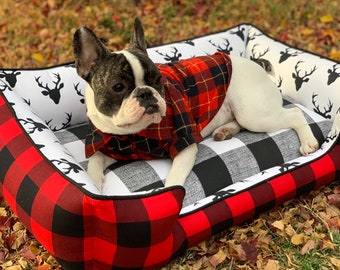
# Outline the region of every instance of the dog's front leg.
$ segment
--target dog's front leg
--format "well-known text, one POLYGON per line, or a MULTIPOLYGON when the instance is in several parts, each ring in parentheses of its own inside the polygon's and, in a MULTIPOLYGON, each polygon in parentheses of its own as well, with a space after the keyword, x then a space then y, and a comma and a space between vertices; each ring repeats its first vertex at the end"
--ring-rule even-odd
POLYGON ((198 150, 197 148, 197 144, 191 144, 191 145, 187 147, 178 154, 174 159, 168 176, 165 182, 165 187, 167 187, 177 185, 181 185, 183 186, 187 177, 191 171, 194 165, 196 159, 196 155, 198 150))
POLYGON ((87 172, 90 177, 93 181, 97 188, 101 191, 103 182, 104 180, 104 170, 110 165, 116 162, 116 160, 109 157, 98 151, 92 156, 89 159, 87 172))

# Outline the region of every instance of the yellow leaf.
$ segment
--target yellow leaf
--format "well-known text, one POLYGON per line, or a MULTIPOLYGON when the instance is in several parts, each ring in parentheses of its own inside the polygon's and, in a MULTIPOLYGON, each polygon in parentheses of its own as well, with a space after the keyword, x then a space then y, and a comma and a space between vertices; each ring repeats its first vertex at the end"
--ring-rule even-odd
POLYGON ((329 249, 334 250, 335 248, 334 244, 330 241, 323 241, 322 244, 322 249, 329 249))
POLYGON ((39 255, 41 253, 41 249, 35 244, 32 242, 29 247, 30 251, 35 255, 39 255))
POLYGON ((291 241, 292 244, 296 245, 300 245, 304 243, 305 243, 306 237, 303 233, 299 233, 301 234, 296 234, 292 236, 291 241))
POLYGON ((323 23, 329 23, 334 21, 333 16, 329 14, 325 15, 321 17, 320 16, 320 21, 323 23))
POLYGON ((340 269, 340 260, 332 257, 330 258, 329 258, 331 263, 339 269, 340 269))
POLYGON ((305 36, 309 36, 313 34, 314 32, 314 30, 309 28, 305 28, 307 29, 303 29, 301 32, 301 34, 305 36))
POLYGON ((42 63, 44 60, 44 58, 42 54, 40 53, 33 53, 32 56, 33 59, 38 62, 42 63))
POLYGON ((326 234, 322 233, 313 232, 311 236, 315 239, 324 239, 326 236, 326 234))

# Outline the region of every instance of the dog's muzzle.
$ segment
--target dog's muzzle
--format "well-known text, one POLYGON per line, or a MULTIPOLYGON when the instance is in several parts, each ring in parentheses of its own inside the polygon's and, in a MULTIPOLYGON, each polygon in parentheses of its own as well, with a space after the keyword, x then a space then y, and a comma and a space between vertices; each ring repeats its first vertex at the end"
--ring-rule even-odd
POLYGON ((157 98, 154 95, 151 89, 147 87, 140 87, 142 88, 138 88, 135 94, 135 96, 138 101, 140 105, 140 106, 145 108, 145 114, 151 114, 155 113, 159 111, 159 107, 157 98))

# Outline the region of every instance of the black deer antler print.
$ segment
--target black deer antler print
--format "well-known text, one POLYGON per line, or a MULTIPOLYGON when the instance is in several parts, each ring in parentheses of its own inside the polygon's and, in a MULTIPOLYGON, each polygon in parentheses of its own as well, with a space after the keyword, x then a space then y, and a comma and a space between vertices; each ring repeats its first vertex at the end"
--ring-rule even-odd
POLYGON ((327 85, 329 85, 333 83, 336 79, 340 77, 340 72, 337 71, 338 67, 336 67, 340 64, 334 64, 332 68, 333 69, 328 69, 328 75, 329 73, 328 78, 327 85))
POLYGON ((257 37, 259 37, 263 35, 262 33, 256 33, 256 32, 252 34, 250 36, 250 33, 247 40, 246 41, 247 46, 249 42, 253 40, 257 37))
POLYGON ((53 81, 54 87, 55 88, 50 88, 47 82, 45 85, 41 82, 40 81, 41 76, 35 77, 36 83, 37 81, 38 86, 44 89, 46 89, 41 92, 44 96, 48 96, 55 102, 53 103, 58 104, 60 100, 61 96, 60 91, 64 86, 64 83, 61 82, 61 78, 59 74, 58 73, 54 73, 52 74, 56 77, 56 81, 53 81))
MULTIPOLYGON (((51 130, 54 132, 59 131, 65 129, 69 127, 72 119, 72 113, 65 113, 66 115, 66 122, 61 124, 63 125, 59 128, 55 127, 51 127, 51 130)), ((46 123, 49 127, 50 126, 50 122, 51 123, 53 119, 52 119, 48 121, 46 121, 46 123)))
POLYGON ((216 49, 217 47, 217 51, 228 54, 230 54, 233 49, 234 48, 230 47, 230 43, 228 39, 224 38, 225 43, 223 44, 224 46, 224 48, 222 48, 222 45, 216 44, 211 40, 207 41, 214 46, 216 49))
POLYGON ((322 116, 327 119, 331 119, 331 115, 330 114, 332 110, 333 106, 333 104, 329 99, 328 106, 329 107, 323 107, 323 113, 320 109, 320 106, 316 104, 316 100, 315 98, 319 95, 313 93, 312 98, 312 103, 314 107, 314 111, 322 116))
POLYGON ((260 55, 256 56, 255 48, 258 46, 259 46, 259 44, 255 44, 252 49, 251 52, 250 60, 251 58, 251 60, 256 62, 256 61, 260 59, 269 52, 270 49, 269 48, 268 46, 267 49, 263 52, 258 54, 260 55))
POLYGON ((82 94, 81 89, 78 89, 80 83, 79 82, 76 84, 74 84, 74 88, 77 94, 77 95, 81 97, 80 101, 83 105, 85 103, 84 94, 82 94))
POLYGON ((225 198, 226 197, 235 193, 236 190, 234 189, 229 189, 227 190, 222 190, 215 193, 214 196, 213 201, 218 201, 225 198))
POLYGON ((41 123, 35 121, 31 118, 26 118, 28 119, 19 119, 20 122, 23 122, 24 125, 28 124, 33 126, 29 128, 31 129, 26 132, 29 134, 31 134, 35 132, 35 131, 42 132, 43 130, 47 130, 48 128, 47 126, 41 123))
POLYGON ((245 32, 245 27, 239 26, 238 25, 237 30, 233 31, 230 31, 231 34, 235 34, 239 37, 240 37, 243 42, 245 39, 244 30, 245 32))
POLYGON ((26 104, 30 106, 31 104, 31 100, 29 99, 22 98, 22 99, 26 104))
POLYGON ((289 171, 289 170, 297 167, 300 163, 298 162, 293 162, 289 163, 285 163, 280 166, 281 168, 279 169, 281 173, 283 173, 289 171))
POLYGON ((163 53, 158 50, 155 51, 160 55, 164 57, 164 61, 165 60, 169 62, 175 62, 179 60, 182 55, 183 54, 179 53, 177 48, 176 47, 172 47, 174 50, 170 53, 174 54, 172 56, 163 53))
POLYGON ((12 71, 8 73, 8 72, 1 71, 0 74, 0 78, 5 78, 5 79, 9 85, 11 87, 15 87, 15 86, 17 82, 17 76, 21 74, 21 72, 17 71, 12 71))
POLYGON ((299 69, 299 65, 304 61, 300 60, 299 60, 295 66, 295 74, 293 71, 292 76, 295 80, 296 91, 300 91, 299 90, 302 86, 302 84, 309 81, 309 79, 308 77, 312 75, 316 70, 317 69, 316 64, 310 71, 310 72, 305 71, 305 73, 302 77, 300 74, 301 69, 299 69))
POLYGON ((59 159, 61 160, 51 160, 51 162, 55 162, 58 166, 59 165, 65 164, 67 166, 63 170, 66 175, 73 171, 73 172, 78 173, 83 170, 80 166, 67 160, 63 158, 59 159))
POLYGON ((268 60, 261 58, 269 52, 269 47, 267 47, 267 49, 263 52, 258 54, 260 55, 256 56, 255 47, 259 45, 260 44, 255 44, 252 49, 251 51, 250 60, 251 60, 256 63, 260 65, 266 72, 271 72, 272 70, 272 66, 271 64, 268 60))
POLYGON ((280 51, 281 57, 280 55, 279 63, 281 63, 287 60, 288 58, 297 56, 298 55, 302 53, 303 52, 297 51, 295 50, 294 52, 289 50, 291 50, 291 48, 286 48, 285 51, 280 51))

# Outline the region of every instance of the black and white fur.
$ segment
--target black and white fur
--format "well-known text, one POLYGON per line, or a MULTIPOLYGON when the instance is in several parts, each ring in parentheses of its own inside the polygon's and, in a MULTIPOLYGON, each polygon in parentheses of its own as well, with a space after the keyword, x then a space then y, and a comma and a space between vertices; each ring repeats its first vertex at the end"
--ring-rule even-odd
MULTIPOLYGON (((161 83, 161 74, 147 55, 143 27, 138 17, 135 22, 133 35, 128 48, 117 52, 110 52, 89 28, 82 27, 77 30, 74 36, 74 52, 76 60, 77 73, 88 82, 85 95, 88 116, 94 125, 103 132, 119 135, 137 133, 154 123, 159 123, 166 112, 163 87, 161 83)), ((257 64, 245 58, 231 56, 233 71, 225 101, 216 115, 201 133, 203 137, 211 135, 217 140, 224 140, 239 132, 243 128, 255 132, 274 132, 281 129, 294 129, 298 134, 301 144, 300 151, 303 156, 318 150, 319 145, 299 108, 288 109, 282 108, 282 98, 279 90, 271 80, 266 72, 257 64)), ((192 144, 179 153, 174 159, 169 174, 166 179, 165 186, 183 185, 194 164, 197 151, 197 144, 192 144)), ((116 161, 97 151, 89 160, 88 173, 100 190, 104 178, 103 171, 107 166, 116 161)))

